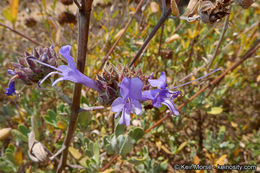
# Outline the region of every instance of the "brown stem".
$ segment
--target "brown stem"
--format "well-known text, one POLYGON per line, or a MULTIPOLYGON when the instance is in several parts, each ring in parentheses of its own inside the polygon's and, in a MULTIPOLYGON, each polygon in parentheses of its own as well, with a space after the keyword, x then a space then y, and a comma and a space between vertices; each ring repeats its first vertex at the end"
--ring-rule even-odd
POLYGON ((38 46, 46 47, 44 45, 32 39, 28 36, 27 36, 16 30, 2 23, 0 23, 0 26, 4 26, 3 27, 8 29, 16 34, 17 34, 31 42, 37 45, 38 46))
POLYGON ((110 161, 108 161, 110 162, 106 164, 100 171, 102 172, 106 170, 108 167, 109 169, 109 166, 120 156, 118 155, 114 155, 110 161))
POLYGON ((167 10, 165 14, 163 14, 163 15, 160 19, 156 26, 153 29, 146 40, 145 40, 144 44, 140 47, 137 53, 129 65, 130 68, 137 60, 143 52, 144 50, 147 46, 158 30, 163 24, 170 15, 171 13, 171 8, 170 8, 168 9, 167 10))
POLYGON ((96 73, 99 73, 102 69, 104 65, 108 58, 111 54, 122 37, 125 33, 131 23, 133 19, 137 13, 141 8, 144 1, 145 0, 141 0, 138 5, 134 13, 128 22, 123 31, 113 45, 109 51, 104 58, 101 65, 96 73))
MULTIPOLYGON (((80 72, 84 73, 86 58, 88 39, 89 28, 91 9, 92 4, 93 0, 81 0, 81 7, 79 10, 78 19, 79 23, 78 28, 78 50, 77 67, 80 72)), ((78 113, 80 106, 80 101, 82 85, 77 83, 76 82, 74 90, 72 103, 71 108, 71 113, 69 125, 67 130, 65 139, 63 145, 65 148, 62 152, 62 154, 59 165, 57 171, 57 173, 61 173, 63 170, 66 164, 68 153, 68 148, 71 142, 72 137, 75 130, 78 117, 78 113)))
POLYGON ((230 12, 226 17, 222 32, 220 37, 216 48, 214 52, 213 56, 210 60, 208 67, 209 70, 212 65, 218 53, 218 51, 222 42, 226 31, 228 27, 229 21, 230 12))

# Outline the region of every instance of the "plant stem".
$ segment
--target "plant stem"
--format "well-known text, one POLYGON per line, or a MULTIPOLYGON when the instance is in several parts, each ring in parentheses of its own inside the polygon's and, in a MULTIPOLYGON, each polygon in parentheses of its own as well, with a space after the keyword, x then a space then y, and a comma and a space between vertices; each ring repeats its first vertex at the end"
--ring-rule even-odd
POLYGON ((208 69, 210 69, 218 53, 218 51, 222 42, 226 31, 228 27, 230 13, 226 16, 224 25, 222 31, 222 32, 220 37, 216 48, 214 52, 213 56, 210 60, 209 62, 208 69))
POLYGON ((141 55, 147 46, 158 30, 163 24, 170 15, 171 13, 171 8, 170 8, 168 9, 167 9, 166 13, 162 14, 164 15, 162 16, 157 24, 153 29, 146 40, 145 40, 144 44, 140 47, 137 53, 129 65, 130 68, 137 60, 141 55))
MULTIPOLYGON (((80 72, 84 73, 86 58, 88 39, 89 28, 91 9, 92 4, 93 0, 81 0, 81 8, 79 9, 78 20, 78 50, 77 67, 80 72)), ((80 106, 80 100, 81 94, 82 84, 76 83, 75 86, 74 90, 72 103, 71 108, 71 113, 69 125, 67 130, 65 139, 63 145, 66 148, 62 151, 62 155, 58 166, 57 173, 61 173, 63 170, 66 164, 68 153, 68 148, 71 142, 72 137, 75 130, 78 117, 78 114, 80 106)))
POLYGON ((134 13, 126 25, 123 31, 113 45, 109 51, 104 58, 101 65, 96 73, 100 72, 102 69, 104 65, 108 58, 111 54, 122 37, 125 33, 131 23, 133 19, 137 13, 141 8, 144 1, 145 0, 141 0, 138 5, 134 13))
POLYGON ((3 27, 8 29, 16 34, 17 34, 31 42, 37 45, 38 46, 46 47, 44 45, 32 39, 28 36, 27 36, 20 32, 2 23, 0 23, 0 26, 4 26, 3 27))

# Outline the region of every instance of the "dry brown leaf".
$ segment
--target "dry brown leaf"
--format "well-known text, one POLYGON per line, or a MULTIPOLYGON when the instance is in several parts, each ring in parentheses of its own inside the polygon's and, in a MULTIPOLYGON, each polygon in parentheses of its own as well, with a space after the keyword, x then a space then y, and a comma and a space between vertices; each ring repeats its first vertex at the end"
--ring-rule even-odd
POLYGON ((11 130, 13 129, 9 128, 2 128, 4 129, 0 129, 0 140, 4 140, 6 138, 11 134, 11 130))
POLYGON ((171 0, 171 9, 173 14, 178 17, 180 16, 178 7, 175 0, 171 0))
POLYGON ((117 40, 121 35, 122 33, 123 35, 124 29, 122 29, 115 35, 114 39, 117 40))
POLYGON ((196 155, 195 155, 193 159, 193 163, 198 165, 200 161, 199 157, 196 155))
POLYGON ((17 148, 15 152, 15 156, 14 156, 16 164, 19 165, 22 163, 23 159, 23 155, 22 154, 23 152, 21 148, 17 148))
POLYGON ((82 156, 80 152, 76 149, 72 147, 69 147, 69 151, 72 156, 76 159, 80 159, 82 156))
POLYGON ((186 17, 191 17, 195 14, 197 13, 198 8, 199 0, 190 0, 188 5, 183 15, 181 16, 186 17))
POLYGON ((175 40, 177 40, 181 38, 178 34, 175 34, 170 37, 166 38, 165 42, 167 43, 171 43, 175 40))
POLYGON ((156 13, 159 12, 159 5, 155 2, 151 2, 150 6, 151 10, 152 13, 156 13))
POLYGON ((226 154, 222 155, 220 158, 219 157, 215 163, 215 166, 220 165, 224 165, 226 161, 225 162, 227 155, 226 154))

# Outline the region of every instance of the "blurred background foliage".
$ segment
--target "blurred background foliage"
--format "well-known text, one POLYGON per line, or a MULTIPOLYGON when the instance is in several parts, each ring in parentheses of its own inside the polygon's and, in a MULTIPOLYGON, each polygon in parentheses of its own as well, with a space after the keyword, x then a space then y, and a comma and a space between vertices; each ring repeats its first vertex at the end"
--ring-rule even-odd
MULTIPOLYGON (((181 116, 168 119, 141 139, 144 130, 161 118, 166 107, 159 109, 146 106, 141 116, 132 115, 132 126, 127 128, 118 126, 113 114, 109 109, 81 113, 73 142, 70 148, 69 162, 85 167, 88 172, 95 172, 107 163, 114 153, 122 155, 107 172, 173 172, 173 164, 243 164, 260 165, 260 99, 259 49, 256 56, 248 60, 226 76, 212 91, 207 90, 181 110, 181 116)), ((56 165, 53 161, 39 164, 31 161, 28 156, 28 134, 31 128, 31 116, 36 116, 40 132, 39 139, 53 154, 61 147, 69 120, 70 107, 63 101, 49 83, 43 85, 47 90, 43 90, 34 85, 30 87, 26 86, 20 81, 16 83, 17 97, 7 97, 4 93, 10 77, 7 73, 10 63, 17 61, 16 57, 23 56, 25 51, 31 52, 36 45, 1 26, 0 31, 1 42, 0 47, 0 141, 0 172, 55 172, 56 165)), ((157 78, 160 71, 166 71, 169 86, 177 85, 194 79, 207 73, 207 64, 214 52, 222 31, 223 21, 214 26, 201 23, 197 21, 189 23, 175 19, 168 19, 150 43, 142 57, 136 64, 147 75, 154 71, 157 78)), ((73 46, 72 56, 76 58, 77 42, 77 28, 76 5, 63 5, 67 1, 49 0, 1 0, 0 9, 0 22, 5 24, 23 33, 47 47, 54 45, 57 53, 61 46, 68 44, 73 46)), ((93 5, 91 18, 90 33, 85 74, 94 77, 97 70, 106 54, 120 34, 133 13, 139 0, 130 0, 126 1, 96 0, 93 5)), ((250 8, 245 10, 236 4, 232 6, 229 25, 213 67, 226 69, 242 55, 259 36, 260 3, 256 2, 250 8)), ((129 62, 162 15, 160 1, 150 1, 145 2, 111 56, 109 61, 115 64, 119 62, 125 65, 129 62)), ((182 95, 177 100, 176 105, 183 103, 215 77, 222 72, 218 72, 203 80, 180 88, 182 95)), ((97 105, 97 93, 86 88, 83 92, 82 105, 92 106, 97 105)), ((57 87, 71 99, 73 88, 73 84, 69 82, 61 82, 57 87)))

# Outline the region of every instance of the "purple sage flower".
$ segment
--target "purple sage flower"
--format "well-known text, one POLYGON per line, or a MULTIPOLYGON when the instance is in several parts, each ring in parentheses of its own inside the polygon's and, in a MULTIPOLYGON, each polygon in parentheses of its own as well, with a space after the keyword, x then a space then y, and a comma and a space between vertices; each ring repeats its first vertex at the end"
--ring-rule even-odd
POLYGON ((179 92, 179 91, 174 92, 166 88, 167 86, 166 80, 167 82, 166 76, 164 72, 161 72, 161 76, 157 79, 148 79, 148 81, 152 87, 156 87, 159 89, 147 90, 142 92, 142 100, 152 100, 152 103, 154 107, 160 108, 162 103, 163 104, 166 105, 169 109, 171 113, 172 114, 177 115, 175 116, 179 115, 179 110, 178 112, 177 108, 173 102, 174 99, 178 96, 179 92))
POLYGON ((130 115, 131 113, 140 114, 142 111, 142 107, 139 101, 140 100, 142 99, 142 91, 143 83, 140 79, 135 77, 131 79, 127 77, 125 77, 119 86, 120 88, 120 94, 121 96, 114 100, 111 106, 111 111, 116 112, 116 118, 120 117, 119 116, 122 111, 121 117, 119 121, 119 124, 124 124, 127 126, 131 125, 130 124, 130 115))
POLYGON ((11 95, 16 94, 15 89, 15 81, 11 80, 8 85, 8 88, 4 89, 6 90, 5 94, 8 96, 13 96, 11 95))
POLYGON ((88 77, 79 71, 76 67, 76 65, 73 59, 70 54, 71 46, 67 45, 62 47, 61 48, 59 52, 67 61, 68 63, 68 65, 61 65, 56 68, 57 67, 55 67, 39 61, 35 59, 30 59, 32 60, 56 70, 56 71, 51 72, 43 78, 39 84, 40 85, 50 76, 54 74, 62 75, 61 76, 61 77, 55 80, 52 84, 52 86, 63 80, 68 80, 76 83, 80 83, 86 86, 95 90, 99 91, 99 89, 96 84, 96 82, 92 79, 88 77))
POLYGON ((8 71, 8 75, 9 74, 13 76, 9 81, 8 88, 5 89, 6 92, 4 93, 8 96, 12 96, 14 93, 14 95, 16 94, 15 89, 15 81, 18 77, 19 79, 19 76, 15 74, 15 72, 14 71, 9 69, 8 71))

